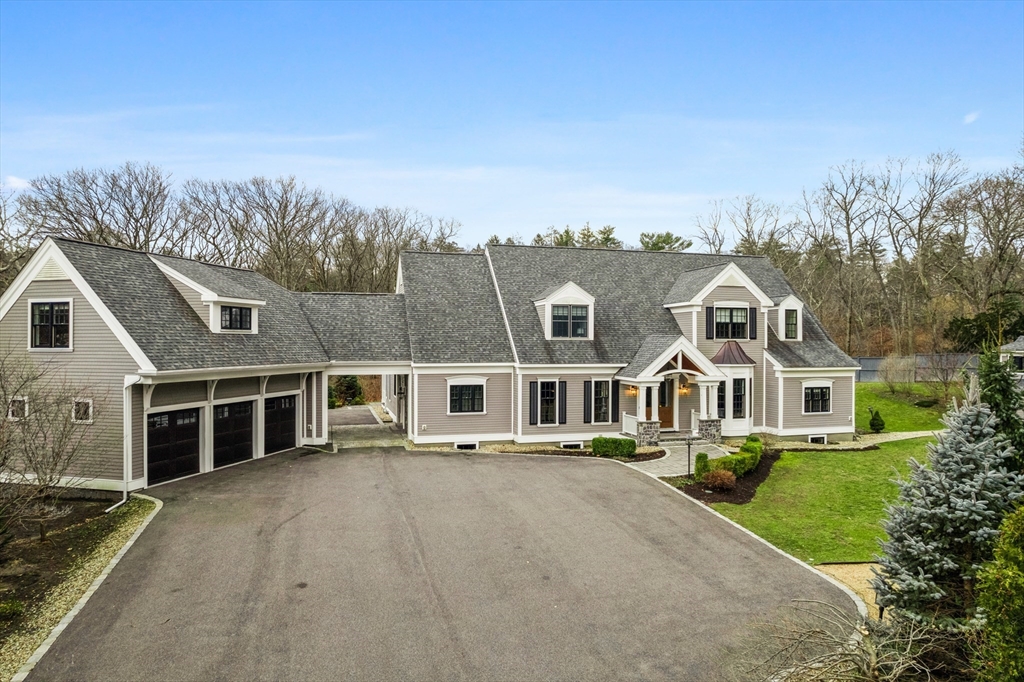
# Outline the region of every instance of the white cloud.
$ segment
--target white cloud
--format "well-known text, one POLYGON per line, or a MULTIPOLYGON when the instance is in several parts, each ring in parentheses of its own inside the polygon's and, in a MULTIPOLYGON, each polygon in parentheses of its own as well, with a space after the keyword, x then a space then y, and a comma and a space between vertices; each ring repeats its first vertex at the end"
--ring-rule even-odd
POLYGON ((964 125, 969 125, 976 121, 980 117, 981 113, 980 111, 974 111, 965 115, 963 121, 964 125))
POLYGON ((5 189, 17 191, 29 189, 30 185, 29 181, 12 175, 7 175, 2 184, 2 188, 5 189))

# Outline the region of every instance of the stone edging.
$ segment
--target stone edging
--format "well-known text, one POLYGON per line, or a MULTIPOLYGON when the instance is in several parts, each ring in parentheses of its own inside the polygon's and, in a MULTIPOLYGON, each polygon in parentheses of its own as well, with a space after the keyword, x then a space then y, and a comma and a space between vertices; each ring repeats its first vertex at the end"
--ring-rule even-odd
POLYGON ((142 494, 132 493, 135 497, 153 502, 156 506, 144 520, 125 544, 114 556, 72 608, 52 630, 48 636, 12 678, 10 682, 23 682, 31 672, 40 659, 47 653, 58 637, 68 626, 84 606, 159 511, 164 504, 161 500, 142 494))

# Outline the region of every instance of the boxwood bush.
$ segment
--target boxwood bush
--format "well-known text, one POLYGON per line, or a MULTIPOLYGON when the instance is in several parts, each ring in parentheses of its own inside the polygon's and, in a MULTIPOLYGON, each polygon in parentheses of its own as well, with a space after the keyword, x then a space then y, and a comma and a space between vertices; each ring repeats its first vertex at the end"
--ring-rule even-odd
POLYGON ((702 452, 698 452, 695 459, 694 479, 698 482, 702 481, 704 476, 711 471, 709 460, 707 453, 702 452))
POLYGON ((623 457, 633 456, 636 451, 636 443, 633 439, 625 438, 603 437, 595 437, 592 441, 591 445, 594 455, 601 457, 614 457, 618 456, 623 457))
POLYGON ((738 478, 751 472, 757 468, 763 451, 763 445, 756 436, 749 436, 738 453, 710 461, 710 465, 713 470, 721 469, 730 471, 738 478))

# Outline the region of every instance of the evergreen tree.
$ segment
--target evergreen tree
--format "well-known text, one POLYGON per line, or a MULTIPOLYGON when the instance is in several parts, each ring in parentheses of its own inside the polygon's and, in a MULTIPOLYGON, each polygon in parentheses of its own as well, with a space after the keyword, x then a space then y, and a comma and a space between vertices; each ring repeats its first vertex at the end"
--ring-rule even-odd
POLYGON ((873 569, 875 576, 871 581, 880 606, 896 608, 915 620, 930 621, 945 627, 967 624, 975 615, 975 577, 982 564, 992 558, 993 542, 1003 518, 1022 495, 1022 478, 1007 470, 1013 457, 1013 448, 996 429, 997 421, 988 406, 974 402, 950 410, 943 419, 948 431, 938 434, 938 444, 929 444, 928 466, 911 459, 909 479, 899 481, 899 502, 888 507, 888 519, 882 524, 890 540, 881 543, 883 554, 878 560, 882 569, 873 569))
POLYGON ((997 349, 989 349, 980 356, 978 375, 982 402, 988 404, 999 421, 997 429, 1010 443, 1016 451, 1015 467, 1018 472, 1024 471, 1024 421, 1017 412, 1024 408, 1024 396, 1018 388, 1015 375, 1015 370, 1010 362, 1000 362, 997 349))
POLYGON ((1024 507, 1020 507, 1007 516, 1000 529, 1000 534, 994 550, 994 561, 986 566, 979 575, 978 586, 978 603, 984 610, 986 619, 983 645, 979 653, 981 676, 987 682, 998 682, 1024 679, 1024 507))

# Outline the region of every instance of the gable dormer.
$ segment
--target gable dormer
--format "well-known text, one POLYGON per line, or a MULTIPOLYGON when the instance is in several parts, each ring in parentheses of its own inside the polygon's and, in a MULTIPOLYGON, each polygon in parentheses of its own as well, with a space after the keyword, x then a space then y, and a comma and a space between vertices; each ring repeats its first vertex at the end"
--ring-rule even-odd
POLYGON ((151 259, 213 333, 234 334, 258 334, 259 310, 265 305, 266 301, 235 296, 225 295, 199 283, 174 268, 166 262, 150 256, 151 259))
POLYGON ((778 304, 777 316, 772 316, 777 323, 774 327, 778 338, 784 341, 801 341, 803 337, 803 302, 793 295, 789 295, 778 304))
POLYGON ((533 299, 547 340, 594 340, 594 297, 575 283, 570 281, 562 285, 550 288, 533 299))

